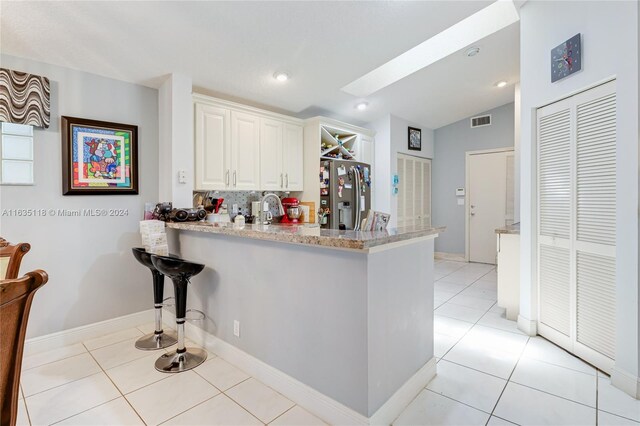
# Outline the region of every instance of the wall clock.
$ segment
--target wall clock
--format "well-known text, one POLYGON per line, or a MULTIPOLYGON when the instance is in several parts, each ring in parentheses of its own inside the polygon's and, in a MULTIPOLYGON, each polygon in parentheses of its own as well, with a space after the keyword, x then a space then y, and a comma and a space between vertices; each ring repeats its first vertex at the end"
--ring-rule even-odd
POLYGON ((579 33, 572 37, 551 50, 551 82, 554 82, 564 78, 580 70, 582 65, 581 34, 579 33))

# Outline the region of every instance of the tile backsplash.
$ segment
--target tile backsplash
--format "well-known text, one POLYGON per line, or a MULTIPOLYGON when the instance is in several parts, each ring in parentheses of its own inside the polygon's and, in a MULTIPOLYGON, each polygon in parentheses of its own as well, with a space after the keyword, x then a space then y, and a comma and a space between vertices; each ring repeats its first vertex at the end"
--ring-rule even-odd
MULTIPOLYGON (((232 208, 233 204, 237 204, 243 215, 250 214, 254 214, 251 211, 251 203, 254 201, 259 201, 266 192, 258 191, 211 191, 207 192, 199 191, 194 191, 194 205, 197 199, 196 194, 200 194, 204 197, 208 196, 211 198, 223 198, 224 200, 223 205, 226 205, 228 211, 233 218, 232 208)), ((268 200, 269 205, 269 209, 275 217, 277 214, 277 205, 274 199, 268 200)), ((296 197, 295 193, 287 194, 283 192, 273 192, 281 198, 289 196, 296 197)))

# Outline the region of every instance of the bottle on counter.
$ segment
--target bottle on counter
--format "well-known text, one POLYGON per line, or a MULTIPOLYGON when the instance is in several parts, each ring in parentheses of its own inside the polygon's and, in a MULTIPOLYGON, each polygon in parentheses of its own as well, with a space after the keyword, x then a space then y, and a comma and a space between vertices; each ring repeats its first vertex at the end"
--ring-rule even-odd
POLYGON ((234 220, 234 224, 238 226, 246 225, 245 224, 245 218, 242 214, 241 209, 238 209, 238 213, 235 217, 234 220))

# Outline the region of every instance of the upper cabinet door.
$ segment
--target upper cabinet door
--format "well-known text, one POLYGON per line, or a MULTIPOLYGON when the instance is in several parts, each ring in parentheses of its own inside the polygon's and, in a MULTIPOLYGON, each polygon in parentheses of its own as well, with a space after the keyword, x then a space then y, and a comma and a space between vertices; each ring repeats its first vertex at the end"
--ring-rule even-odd
POLYGON ((282 189, 284 185, 283 158, 282 154, 283 146, 283 128, 284 126, 282 122, 269 119, 262 119, 260 145, 260 189, 277 191, 282 189))
POLYGON ((302 191, 304 174, 303 163, 303 127, 291 124, 284 124, 284 131, 283 154, 284 191, 302 191))
POLYGON ((229 150, 230 134, 229 130, 230 116, 229 110, 202 104, 195 104, 195 190, 226 190, 230 177, 230 165, 229 150))
POLYGON ((374 160, 373 153, 374 153, 373 138, 364 135, 360 135, 359 140, 359 144, 358 149, 356 153, 356 157, 359 162, 363 162, 372 165, 374 160))
POLYGON ((231 148, 232 153, 231 157, 232 167, 231 183, 230 188, 240 190, 258 190, 260 185, 260 117, 250 114, 233 111, 231 113, 231 148))

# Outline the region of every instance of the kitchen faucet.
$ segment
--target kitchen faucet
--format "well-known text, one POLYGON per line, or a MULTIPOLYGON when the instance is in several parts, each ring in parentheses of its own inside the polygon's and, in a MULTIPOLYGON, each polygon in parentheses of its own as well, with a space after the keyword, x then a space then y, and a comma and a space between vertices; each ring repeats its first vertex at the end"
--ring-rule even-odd
POLYGON ((268 216, 272 216, 269 213, 264 211, 264 203, 268 198, 273 197, 277 200, 278 206, 278 211, 280 216, 285 214, 280 198, 276 194, 272 193, 266 193, 262 198, 260 202, 260 224, 270 224, 271 219, 268 219, 268 216))

